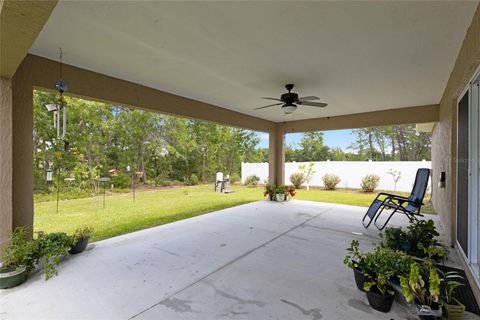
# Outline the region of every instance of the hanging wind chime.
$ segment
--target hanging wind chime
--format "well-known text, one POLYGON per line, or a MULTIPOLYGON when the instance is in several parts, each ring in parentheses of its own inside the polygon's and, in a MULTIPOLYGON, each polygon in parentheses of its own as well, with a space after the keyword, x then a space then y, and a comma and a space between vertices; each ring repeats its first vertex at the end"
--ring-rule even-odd
POLYGON ((67 132, 67 107, 64 100, 63 93, 68 90, 67 84, 63 80, 63 53, 60 47, 59 63, 60 61, 60 75, 59 79, 55 84, 55 88, 58 93, 58 97, 56 102, 52 103, 46 105, 48 112, 53 112, 53 124, 57 131, 57 143, 62 139, 64 143, 64 150, 68 152, 69 146, 69 142, 65 140, 67 132), (63 112, 63 120, 62 117, 62 110, 63 112))
MULTIPOLYGON (((60 75, 59 80, 55 84, 55 88, 58 92, 58 96, 55 102, 46 105, 47 111, 49 112, 53 112, 53 127, 57 130, 55 145, 57 145, 63 141, 63 147, 64 151, 69 151, 69 142, 65 139, 67 132, 67 107, 63 95, 68 89, 67 84, 63 80, 63 53, 60 47, 59 61, 60 63, 60 75), (62 117, 62 110, 63 112, 63 120, 62 117)), ((58 214, 59 208, 60 178, 60 160, 62 157, 60 150, 56 149, 56 157, 58 161, 56 165, 57 187, 57 206, 56 210, 58 214)), ((50 185, 52 181, 52 171, 49 167, 47 171, 47 181, 50 185)))

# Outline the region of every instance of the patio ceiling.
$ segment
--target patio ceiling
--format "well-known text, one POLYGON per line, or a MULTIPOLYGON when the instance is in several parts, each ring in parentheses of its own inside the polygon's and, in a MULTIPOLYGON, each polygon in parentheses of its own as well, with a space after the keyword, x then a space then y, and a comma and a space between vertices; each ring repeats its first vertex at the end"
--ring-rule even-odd
POLYGON ((341 2, 263 2, 259 3, 223 2, 94 2, 62 1, 56 7, 30 51, 34 54, 53 59, 58 59, 58 47, 62 47, 66 63, 222 107, 276 122, 334 116, 438 103, 475 10, 478 2, 383 2, 379 3, 341 2), (279 108, 252 111, 254 107, 268 104, 259 97, 266 96, 276 97, 284 92, 283 84, 294 82, 300 95, 316 95, 330 104, 325 110, 305 106, 285 119, 279 108))

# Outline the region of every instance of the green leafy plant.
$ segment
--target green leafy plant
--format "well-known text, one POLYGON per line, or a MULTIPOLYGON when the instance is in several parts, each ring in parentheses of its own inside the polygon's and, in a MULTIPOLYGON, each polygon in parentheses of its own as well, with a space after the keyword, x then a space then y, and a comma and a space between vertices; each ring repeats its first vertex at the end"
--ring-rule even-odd
POLYGON ((5 249, 2 258, 3 267, 12 267, 19 268, 26 267, 27 271, 33 269, 35 263, 32 257, 34 253, 35 246, 35 242, 29 238, 28 231, 27 227, 17 227, 11 234, 9 243, 5 249))
POLYGON ((197 185, 199 184, 199 180, 198 176, 194 173, 193 173, 188 177, 189 176, 184 177, 184 183, 187 185, 194 186, 192 185, 197 185))
POLYGON ((60 260, 61 256, 66 255, 70 249, 73 244, 73 237, 66 234, 67 233, 61 232, 51 233, 47 234, 42 232, 38 232, 38 237, 35 241, 36 246, 35 251, 35 258, 37 261, 41 259, 44 265, 45 278, 47 280, 57 274, 56 267, 60 264, 60 260))
POLYGON ((455 290, 459 287, 464 286, 464 282, 463 284, 464 279, 459 273, 454 271, 450 271, 443 274, 443 276, 441 280, 444 282, 444 293, 442 296, 443 301, 448 304, 459 304, 459 303, 454 297, 455 290))
POLYGON ((368 192, 373 192, 378 186, 379 180, 380 182, 380 178, 378 175, 372 174, 368 174, 362 178, 361 183, 361 187, 363 191, 368 192))
POLYGON ((412 263, 410 266, 410 272, 408 276, 400 276, 400 284, 402 292, 407 302, 411 302, 415 300, 421 305, 428 306, 432 306, 433 303, 439 301, 440 291, 440 277, 437 269, 433 267, 422 268, 418 263, 412 263))
POLYGON ((189 195, 190 191, 190 188, 186 187, 182 188, 182 191, 185 196, 189 195))
POLYGON ((276 187, 276 194, 285 194, 287 189, 287 187, 283 185, 280 185, 276 187))
POLYGON ((301 186, 305 181, 305 177, 304 173, 300 172, 296 172, 296 173, 291 174, 290 179, 291 182, 296 189, 302 188, 301 187, 301 186))
POLYGON ((325 189, 330 190, 335 190, 337 186, 340 182, 341 180, 339 176, 331 174, 325 174, 322 178, 325 188, 325 189))
POLYGON ((246 177, 245 181, 245 185, 249 187, 256 187, 260 181, 260 178, 258 176, 254 175, 249 175, 251 176, 246 177))
POLYGON ((94 230, 90 227, 84 227, 80 228, 77 228, 74 234, 73 233, 73 238, 72 242, 75 243, 83 240, 88 239, 92 236, 94 230))
POLYGON ((383 240, 381 246, 387 248, 394 250, 400 250, 417 257, 423 258, 428 255, 424 248, 434 247, 438 247, 438 256, 433 257, 437 260, 446 255, 445 248, 442 247, 440 243, 436 238, 439 234, 436 228, 433 220, 420 220, 412 223, 408 226, 406 231, 401 228, 396 228, 392 227, 386 228, 384 232, 379 235, 383 240))
POLYGON ((364 274, 368 274, 373 272, 373 253, 365 253, 359 250, 359 240, 352 240, 349 247, 346 249, 348 253, 344 259, 343 262, 346 266, 352 269, 356 269, 364 274))

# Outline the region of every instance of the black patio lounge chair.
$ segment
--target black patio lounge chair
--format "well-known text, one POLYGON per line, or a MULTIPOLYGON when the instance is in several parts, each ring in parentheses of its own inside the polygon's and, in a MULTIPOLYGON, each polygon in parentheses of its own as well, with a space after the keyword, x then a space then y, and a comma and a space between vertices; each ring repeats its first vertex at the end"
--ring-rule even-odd
POLYGON ((380 230, 384 229, 394 214, 398 212, 405 214, 410 221, 411 222, 418 220, 417 216, 424 217, 420 212, 427 186, 430 174, 430 169, 426 168, 421 168, 417 170, 414 186, 409 198, 397 195, 385 193, 379 193, 367 211, 361 222, 365 228, 368 228, 372 222, 380 230), (388 211, 393 210, 390 214, 382 226, 378 226, 377 221, 384 210, 388 211), (366 221, 368 217, 368 223, 366 221))

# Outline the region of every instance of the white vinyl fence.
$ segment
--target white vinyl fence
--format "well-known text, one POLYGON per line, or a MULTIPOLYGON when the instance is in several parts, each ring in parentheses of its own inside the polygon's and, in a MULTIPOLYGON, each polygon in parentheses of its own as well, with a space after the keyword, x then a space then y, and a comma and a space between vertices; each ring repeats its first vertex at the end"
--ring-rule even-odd
MULTIPOLYGON (((313 162, 315 174, 310 182, 310 186, 319 186, 323 187, 322 177, 326 174, 334 174, 340 177, 341 181, 338 185, 339 188, 360 188, 361 180, 366 174, 377 174, 380 178, 378 189, 389 190, 395 190, 394 181, 392 176, 387 172, 391 169, 401 172, 401 177, 396 186, 396 191, 411 191, 414 182, 417 169, 422 168, 431 168, 431 161, 423 161, 329 161, 313 162)), ((261 184, 268 181, 268 173, 269 175, 268 163, 242 163, 241 174, 243 184, 247 176, 254 175, 259 176, 261 184)), ((297 168, 302 164, 309 165, 309 162, 301 163, 292 162, 290 163, 285 163, 285 174, 286 184, 291 184, 290 174, 301 171, 297 168)))

